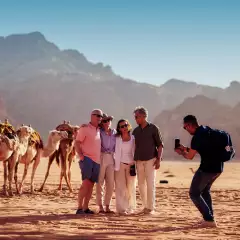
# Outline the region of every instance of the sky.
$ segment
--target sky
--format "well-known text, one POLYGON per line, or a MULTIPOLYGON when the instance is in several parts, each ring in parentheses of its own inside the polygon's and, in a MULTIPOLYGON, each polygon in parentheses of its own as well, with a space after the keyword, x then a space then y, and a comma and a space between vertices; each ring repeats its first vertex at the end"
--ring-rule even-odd
POLYGON ((57 1, 43 0, 0 0, 0 36, 5 36, 16 33, 28 33, 34 31, 41 31, 49 41, 53 42, 62 49, 77 49, 93 62, 100 62, 111 65, 115 73, 127 78, 156 85, 164 84, 168 79, 175 78, 205 84, 223 87, 228 86, 231 81, 240 79, 240 0, 234 0, 100 0, 61 0, 57 1))

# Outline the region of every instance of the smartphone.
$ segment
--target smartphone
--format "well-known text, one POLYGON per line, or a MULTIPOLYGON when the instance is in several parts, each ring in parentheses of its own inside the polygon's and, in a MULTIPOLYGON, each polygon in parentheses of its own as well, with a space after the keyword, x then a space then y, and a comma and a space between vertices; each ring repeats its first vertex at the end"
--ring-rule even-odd
POLYGON ((175 140, 175 149, 179 148, 180 144, 180 140, 181 139, 177 138, 175 140))

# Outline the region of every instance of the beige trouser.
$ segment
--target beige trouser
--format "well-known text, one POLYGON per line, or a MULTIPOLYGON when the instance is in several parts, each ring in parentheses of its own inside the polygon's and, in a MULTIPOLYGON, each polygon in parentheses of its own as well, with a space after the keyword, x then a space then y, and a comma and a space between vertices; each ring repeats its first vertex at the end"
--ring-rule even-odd
POLYGON ((114 163, 113 154, 109 154, 103 153, 101 155, 100 170, 98 182, 96 185, 96 202, 98 206, 103 205, 103 200, 104 186, 104 182, 105 184, 105 190, 104 205, 110 205, 114 189, 114 163))
POLYGON ((131 176, 130 173, 130 165, 125 164, 121 163, 120 165, 120 169, 119 171, 115 171, 115 184, 116 188, 115 192, 116 196, 116 212, 121 213, 129 210, 130 211, 135 209, 136 205, 136 176, 131 176))
POLYGON ((150 160, 144 161, 139 160, 136 162, 137 170, 138 185, 140 194, 144 208, 146 208, 150 210, 154 210, 155 206, 155 185, 156 171, 153 165, 156 159, 155 158, 150 160))

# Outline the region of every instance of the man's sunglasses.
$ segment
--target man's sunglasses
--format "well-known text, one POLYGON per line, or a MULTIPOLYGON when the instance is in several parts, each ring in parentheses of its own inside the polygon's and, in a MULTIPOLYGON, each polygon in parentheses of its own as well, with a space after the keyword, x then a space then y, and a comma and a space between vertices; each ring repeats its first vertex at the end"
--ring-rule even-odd
POLYGON ((128 127, 128 124, 125 124, 119 127, 122 129, 126 127, 128 127))
POLYGON ((103 123, 106 123, 112 121, 109 119, 105 120, 102 120, 103 123))
POLYGON ((102 118, 103 116, 99 114, 91 114, 99 118, 102 118))

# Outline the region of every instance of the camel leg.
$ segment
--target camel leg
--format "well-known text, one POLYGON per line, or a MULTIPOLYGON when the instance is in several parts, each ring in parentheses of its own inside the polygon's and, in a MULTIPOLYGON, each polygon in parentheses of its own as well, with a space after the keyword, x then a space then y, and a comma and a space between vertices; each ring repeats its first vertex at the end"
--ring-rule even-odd
POLYGON ((73 153, 71 152, 68 159, 69 166, 68 167, 68 176, 69 184, 72 190, 71 179, 71 165, 74 159, 73 153))
POLYGON ((57 189, 61 190, 62 188, 62 178, 64 177, 65 180, 68 188, 69 188, 69 191, 72 192, 72 189, 69 182, 67 175, 67 163, 69 154, 66 152, 65 151, 63 155, 62 151, 60 155, 61 159, 61 168, 60 181, 59 188, 57 189))
POLYGON ((3 190, 3 194, 6 196, 8 196, 7 185, 8 172, 7 163, 9 162, 5 161, 3 162, 4 170, 4 181, 3 190))
POLYGON ((63 161, 64 165, 63 163, 63 168, 64 178, 68 187, 70 192, 72 192, 72 188, 67 175, 67 163, 69 158, 69 154, 66 154, 66 157, 64 163, 63 161))
POLYGON ((27 176, 27 172, 28 170, 29 164, 25 164, 24 169, 24 171, 21 182, 19 186, 19 194, 22 194, 23 185, 26 177, 27 176))
POLYGON ((56 150, 49 158, 48 166, 44 181, 42 185, 39 190, 41 193, 43 189, 49 174, 49 172, 51 165, 52 164, 54 159, 56 156, 56 150))
POLYGON ((58 190, 62 191, 62 181, 64 174, 63 166, 64 164, 64 157, 61 151, 60 152, 60 153, 57 157, 61 158, 59 159, 60 161, 59 160, 60 164, 60 178, 58 190))
POLYGON ((40 162, 41 157, 40 150, 37 152, 37 155, 34 161, 33 167, 32 168, 31 183, 31 193, 34 193, 34 178, 36 170, 40 162))
POLYGON ((18 179, 17 175, 19 162, 17 161, 15 166, 15 170, 14 177, 16 189, 17 193, 19 194, 18 180, 18 179))
POLYGON ((18 155, 19 154, 15 153, 9 158, 9 163, 8 161, 9 167, 9 176, 8 174, 9 182, 9 195, 12 196, 13 196, 12 185, 13 175, 15 168, 16 163, 18 159, 18 155))

